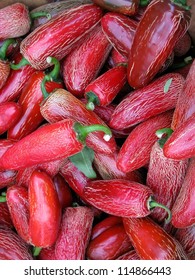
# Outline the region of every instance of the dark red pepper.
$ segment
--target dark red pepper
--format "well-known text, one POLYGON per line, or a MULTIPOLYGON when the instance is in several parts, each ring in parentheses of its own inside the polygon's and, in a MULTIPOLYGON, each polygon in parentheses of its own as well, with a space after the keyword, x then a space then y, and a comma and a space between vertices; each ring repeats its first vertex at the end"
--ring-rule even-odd
POLYGON ((8 228, 13 228, 13 224, 12 220, 7 204, 6 200, 5 202, 1 202, 0 205, 0 227, 3 226, 10 227, 8 228))
POLYGON ((93 0, 94 3, 100 6, 104 9, 106 10, 115 12, 120 13, 131 16, 137 13, 140 1, 138 0, 120 1, 122 0, 93 0))
POLYGON ((142 17, 136 30, 131 50, 129 56, 128 70, 127 72, 129 84, 134 88, 140 88, 148 84, 153 79, 172 52, 177 42, 185 33, 189 27, 191 16, 190 12, 187 8, 182 6, 185 1, 175 0, 174 1, 168 0, 155 0, 148 5, 142 17))
POLYGON ((179 39, 174 48, 174 55, 178 57, 185 56, 187 54, 190 49, 192 44, 192 40, 188 32, 187 32, 179 39))
POLYGON ((62 209, 66 207, 70 207, 72 205, 73 201, 73 195, 70 188, 68 184, 60 173, 59 173, 54 176, 53 180, 58 196, 60 204, 62 209))

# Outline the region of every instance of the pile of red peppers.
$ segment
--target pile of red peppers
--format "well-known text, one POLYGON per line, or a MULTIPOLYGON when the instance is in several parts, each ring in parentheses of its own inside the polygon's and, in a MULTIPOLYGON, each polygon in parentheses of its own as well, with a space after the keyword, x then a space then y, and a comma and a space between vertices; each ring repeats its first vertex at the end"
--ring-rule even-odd
POLYGON ((194 43, 188 32, 191 22, 191 11, 185 0, 142 0, 118 1, 114 0, 70 1, 55 2, 41 6, 33 10, 25 4, 17 2, 6 6, 0 9, 0 260, 182 260, 195 259, 195 63, 194 43))

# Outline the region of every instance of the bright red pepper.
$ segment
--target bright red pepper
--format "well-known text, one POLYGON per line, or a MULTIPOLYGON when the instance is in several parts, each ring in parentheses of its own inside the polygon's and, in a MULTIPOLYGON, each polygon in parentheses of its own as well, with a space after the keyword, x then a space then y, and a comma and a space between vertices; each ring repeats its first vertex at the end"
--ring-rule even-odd
MULTIPOLYGON (((48 122, 53 123, 63 120, 65 118, 70 118, 74 120, 79 122, 84 125, 100 124, 106 126, 105 124, 94 112, 87 110, 83 102, 76 98, 74 95, 63 89, 58 89, 49 95, 41 105, 40 111, 43 116, 48 122)), ((116 143, 114 137, 111 138, 110 141, 106 142, 103 140, 103 136, 102 132, 97 132, 89 135, 89 136, 86 140, 86 144, 95 151, 109 154, 116 150, 116 143)))
POLYGON ((72 204, 73 200, 73 196, 70 188, 68 184, 63 177, 63 176, 58 173, 54 176, 53 180, 58 196, 60 204, 62 209, 66 207, 70 207, 72 204))
POLYGON ((169 110, 175 108, 178 96, 183 89, 184 82, 184 78, 180 74, 174 73, 169 73, 157 79, 145 87, 141 89, 136 90, 132 92, 127 96, 119 103, 115 109, 110 121, 110 127, 116 129, 123 129, 137 124, 144 121, 149 118, 169 110), (166 88, 167 83, 169 83, 169 87, 166 88))
POLYGON ((93 220, 94 218, 93 213, 90 208, 83 206, 79 206, 77 207, 67 207, 63 215, 62 220, 61 229, 56 242, 55 247, 55 253, 56 259, 61 260, 85 260, 86 249, 89 242, 92 226, 93 220))
POLYGON ((153 145, 157 140, 157 136, 155 134, 156 130, 170 126, 172 121, 173 111, 171 110, 150 118, 139 124, 132 130, 122 145, 120 149, 117 157, 116 164, 119 170, 125 173, 138 169, 144 166, 149 163, 150 155, 151 150, 153 145))
POLYGON ((170 235, 151 219, 148 217, 143 218, 135 219, 131 218, 123 218, 124 227, 132 243, 132 244, 141 260, 177 260, 188 259, 186 254, 180 243, 170 235))
POLYGON ((153 79, 172 52, 179 39, 184 35, 188 28, 190 23, 191 15, 189 11, 182 7, 182 1, 176 0, 172 1, 170 0, 153 0, 147 7, 142 17, 136 30, 131 50, 129 56, 128 70, 127 72, 129 84, 134 88, 140 88, 148 84, 153 79))
POLYGON ((190 259, 195 259, 195 225, 192 225, 192 226, 184 228, 178 228, 174 236, 180 243, 183 247, 189 258, 190 259))
POLYGON ((57 239, 60 227, 61 219, 61 208, 58 196, 53 182, 50 176, 49 176, 44 172, 37 170, 35 170, 30 177, 30 181, 28 190, 29 204, 29 210, 30 214, 29 219, 29 233, 31 240, 32 244, 38 247, 48 247, 53 245, 57 239))
POLYGON ((115 12, 120 13, 131 16, 137 13, 139 5, 140 0, 131 0, 127 1, 115 0, 93 0, 94 3, 100 6, 104 9, 106 10, 115 12))
POLYGON ((29 63, 35 68, 39 70, 43 70, 47 68, 48 64, 46 60, 48 56, 52 56, 59 60, 65 57, 78 43, 81 38, 86 34, 98 23, 102 16, 102 12, 101 8, 95 5, 91 4, 82 5, 76 8, 71 9, 67 12, 66 10, 61 13, 43 25, 39 27, 25 37, 20 46, 20 50, 22 54, 29 63), (48 38, 48 33, 49 35, 49 41, 48 38))
POLYGON ((89 83, 85 89, 85 98, 86 98, 88 102, 86 106, 88 110, 93 110, 95 106, 95 105, 99 105, 104 106, 109 105, 114 99, 125 84, 127 80, 126 79, 126 66, 122 65, 120 65, 112 68, 105 72, 90 83, 89 83))
POLYGON ((86 137, 91 132, 99 130, 103 131, 107 134, 110 134, 110 130, 106 127, 101 125, 83 126, 79 123, 75 123, 72 119, 66 119, 65 120, 52 124, 48 124, 44 125, 30 134, 21 139, 5 152, 0 160, 0 164, 2 168, 6 169, 15 170, 32 166, 38 164, 59 159, 64 159, 78 153, 83 149, 86 137))
POLYGON ((135 182, 127 180, 121 179, 114 179, 110 180, 98 180, 90 181, 84 189, 83 193, 86 201, 97 208, 111 215, 123 217, 143 217, 149 215, 154 207, 159 206, 168 211, 169 215, 168 220, 171 218, 169 210, 164 206, 159 204, 153 200, 153 194, 152 190, 148 187, 142 184, 135 182))
POLYGON ((114 48, 120 52, 118 53, 120 53, 126 57, 128 57, 130 51, 137 26, 137 22, 134 20, 124 15, 118 14, 119 13, 109 12, 111 13, 107 13, 102 17, 101 22, 102 29, 114 48))
POLYGON ((7 227, 0 227, 0 249, 1 247, 0 254, 0 260, 33 260, 29 247, 15 232, 7 227))
POLYGON ((195 158, 193 158, 189 160, 189 165, 187 169, 186 175, 183 182, 182 186, 173 206, 172 211, 172 223, 174 227, 179 228, 184 228, 189 227, 194 225, 195 221, 195 207, 194 203, 195 195, 195 175, 194 177, 195 171, 195 158))
POLYGON ((13 126, 15 125, 21 116, 22 112, 22 108, 21 107, 18 103, 13 102, 9 101, 11 102, 6 102, 2 104, 0 104, 0 134, 2 134, 4 133, 13 126))
POLYGON ((31 240, 29 234, 29 207, 28 194, 28 190, 27 188, 22 186, 15 185, 8 188, 6 193, 6 197, 7 203, 9 210, 13 223, 18 235, 27 243, 31 243, 31 240))
POLYGON ((8 228, 13 228, 13 224, 12 220, 7 204, 6 200, 5 202, 1 202, 0 205, 0 227, 3 226, 10 227, 8 228))
POLYGON ((85 89, 87 85, 97 77, 108 56, 110 52, 112 47, 110 43, 103 32, 100 24, 96 25, 82 43, 65 57, 62 67, 63 75, 63 79, 66 87, 68 91, 79 98, 84 96, 85 89))

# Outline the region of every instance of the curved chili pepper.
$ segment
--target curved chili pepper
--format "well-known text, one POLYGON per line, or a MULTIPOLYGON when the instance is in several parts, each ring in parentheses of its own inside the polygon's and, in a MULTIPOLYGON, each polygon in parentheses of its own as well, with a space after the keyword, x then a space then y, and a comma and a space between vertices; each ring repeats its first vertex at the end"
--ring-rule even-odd
POLYGON ((63 215, 62 220, 61 229, 56 242, 55 247, 55 251, 56 259, 61 260, 84 260, 87 246, 89 242, 92 226, 93 221, 94 217, 91 209, 85 206, 80 206, 76 207, 67 207, 63 215))
POLYGON ((63 78, 67 90, 77 97, 83 97, 86 87, 90 82, 96 78, 105 62, 110 52, 112 47, 110 43, 107 39, 103 32, 100 24, 99 24, 93 28, 93 29, 78 47, 76 48, 70 53, 66 56, 62 64, 63 78))
POLYGON ((90 181, 86 187, 85 187, 83 192, 85 200, 97 208, 109 214, 122 217, 142 217, 146 216, 150 214, 153 208, 157 207, 161 207, 168 212, 168 216, 167 223, 171 218, 171 214, 169 209, 163 205, 158 203, 153 200, 153 194, 152 190, 148 187, 142 184, 135 182, 122 179, 113 179, 111 180, 98 180, 90 181))
POLYGON ((174 73, 169 73, 158 78, 154 81, 141 89, 138 89, 132 92, 119 103, 116 107, 112 116, 109 124, 111 128, 118 129, 123 129, 137 124, 144 121, 149 118, 157 115, 164 112, 175 108, 177 100, 179 95, 183 89, 185 79, 180 74, 174 73))
POLYGON ((5 152, 0 160, 1 162, 1 166, 5 169, 15 170, 46 162, 69 157, 74 154, 79 153, 83 149, 86 137, 91 132, 100 130, 105 132, 106 136, 110 139, 111 133, 108 127, 101 125, 83 126, 79 123, 75 123, 72 119, 66 119, 65 120, 52 124, 48 124, 41 127, 25 137, 21 139, 5 152))
POLYGON ((48 64, 45 59, 49 56, 55 57, 56 59, 60 60, 68 54, 78 43, 81 38, 86 34, 98 23, 102 16, 102 12, 101 8, 95 5, 91 4, 86 4, 76 8, 71 9, 67 12, 66 10, 61 13, 43 25, 36 29, 27 36, 25 37, 20 46, 20 50, 25 59, 35 68, 38 70, 45 70, 48 66, 48 64), (50 38, 48 41, 48 34, 50 34, 50 38))
POLYGON ((155 0, 148 5, 140 21, 135 35, 129 56, 127 74, 129 84, 134 88, 140 88, 148 84, 153 79, 172 52, 179 39, 184 35, 188 28, 190 23, 191 15, 187 8, 182 6, 183 1, 177 0, 172 1, 168 0, 163 1, 159 0, 155 0))
POLYGON ((138 218, 140 219, 132 218, 123 218, 123 223, 126 231, 132 243, 132 244, 141 260, 180 260, 184 259, 184 260, 188 259, 186 254, 183 248, 179 242, 170 235, 151 219, 148 217, 143 218, 138 218))
POLYGON ((111 43, 113 47, 126 57, 128 57, 136 30, 137 26, 137 22, 132 19, 120 14, 112 12, 108 13, 107 13, 102 17, 101 22, 102 29, 108 39, 111 43))
POLYGON ((86 98, 88 102, 86 106, 87 109, 92 110, 94 109, 95 105, 99 105, 104 106, 109 105, 114 99, 121 89, 122 89, 126 82, 126 67, 122 65, 120 65, 108 70, 101 75, 90 83, 89 83, 85 89, 85 98, 86 98))

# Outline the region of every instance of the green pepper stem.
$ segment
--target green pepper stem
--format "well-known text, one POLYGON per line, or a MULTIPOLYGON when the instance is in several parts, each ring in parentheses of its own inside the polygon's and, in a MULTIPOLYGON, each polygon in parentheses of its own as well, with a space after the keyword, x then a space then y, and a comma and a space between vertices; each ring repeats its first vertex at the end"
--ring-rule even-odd
POLYGON ((30 12, 30 16, 31 20, 34 20, 41 17, 47 17, 47 18, 49 21, 52 17, 50 13, 44 11, 41 11, 37 12, 30 12))
POLYGON ((152 1, 150 0, 140 0, 139 6, 140 5, 142 7, 146 6, 152 1))
POLYGON ((105 133, 104 137, 103 137, 105 141, 109 141, 112 136, 112 134, 111 130, 107 127, 99 124, 89 125, 90 126, 81 125, 81 124, 76 122, 74 125, 74 130, 77 134, 77 138, 80 142, 85 144, 86 138, 87 137, 89 133, 99 131, 101 131, 105 133))
POLYGON ((0 202, 6 202, 6 192, 2 192, 0 198, 0 202))
POLYGON ((186 10, 190 10, 191 8, 192 7, 188 6, 186 0, 171 0, 172 3, 180 7, 181 7, 186 10))
POLYGON ((10 68, 14 70, 18 70, 22 67, 26 65, 30 65, 30 63, 23 57, 18 64, 14 64, 12 63, 10 64, 10 68))
POLYGON ((86 97, 88 102, 86 105, 86 107, 88 110, 92 110, 92 112, 95 108, 95 105, 99 105, 100 103, 99 99, 96 94, 95 94, 91 91, 86 93, 86 97))
POLYGON ((190 56, 189 56, 185 58, 184 59, 182 62, 178 63, 174 63, 171 67, 171 69, 176 70, 174 69, 179 69, 186 66, 187 65, 192 63, 193 62, 193 58, 190 56))
POLYGON ((41 89, 43 96, 44 99, 46 99, 49 95, 46 89, 45 85, 47 81, 50 81, 49 75, 48 77, 46 74, 41 83, 41 89))
POLYGON ((168 216, 165 220, 165 222, 166 224, 170 222, 172 217, 172 214, 169 208, 162 204, 157 202, 154 200, 153 199, 151 196, 148 202, 148 209, 151 210, 157 207, 161 208, 167 211, 168 215, 168 216))
POLYGON ((174 131, 170 128, 162 128, 164 129, 160 129, 156 131, 156 135, 159 139, 158 142, 161 148, 163 148, 164 145, 173 132, 174 131))
POLYGON ((2 60, 6 60, 6 58, 7 60, 6 55, 8 48, 11 44, 15 45, 16 44, 16 40, 12 38, 5 40, 2 45, 0 49, 0 59, 2 60))
POLYGON ((35 247, 37 246, 33 247, 33 256, 35 257, 39 255, 42 248, 40 247, 35 247))

